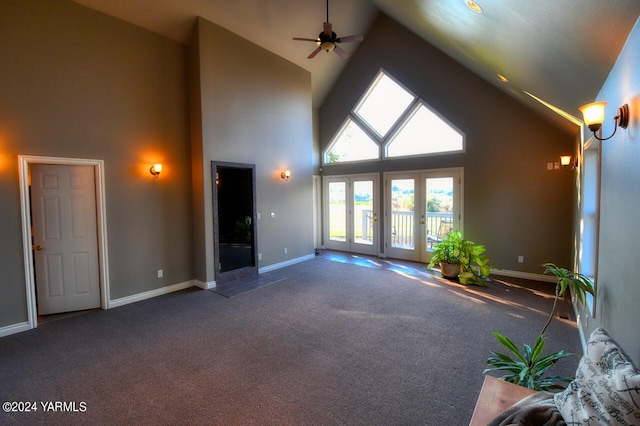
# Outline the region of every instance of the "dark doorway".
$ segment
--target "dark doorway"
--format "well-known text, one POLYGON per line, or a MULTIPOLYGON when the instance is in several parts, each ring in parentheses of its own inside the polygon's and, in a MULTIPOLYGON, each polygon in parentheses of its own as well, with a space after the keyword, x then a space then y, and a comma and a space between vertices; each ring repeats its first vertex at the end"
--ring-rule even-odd
POLYGON ((216 282, 221 283, 257 274, 256 238, 255 219, 255 165, 223 162, 214 162, 212 163, 213 187, 214 251, 216 270, 216 282))

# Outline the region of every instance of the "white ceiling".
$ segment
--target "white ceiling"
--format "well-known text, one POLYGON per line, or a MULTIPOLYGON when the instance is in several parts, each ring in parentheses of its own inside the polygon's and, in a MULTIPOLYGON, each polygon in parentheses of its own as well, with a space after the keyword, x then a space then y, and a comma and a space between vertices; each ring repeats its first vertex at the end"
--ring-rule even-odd
MULTIPOLYGON (((471 11, 464 0, 331 0, 329 4, 329 19, 338 37, 361 33, 364 37, 380 10, 384 12, 476 73, 554 120, 559 118, 526 95, 525 91, 578 117, 577 107, 594 99, 613 65, 630 31, 640 15, 640 0, 476 0, 483 10, 482 15, 471 11), (497 72, 507 77, 510 83, 500 83, 496 77, 497 72)), ((223 27, 308 70, 312 76, 313 104, 319 107, 347 61, 334 54, 321 52, 313 60, 305 59, 316 46, 310 42, 293 41, 292 37, 316 38, 326 18, 326 0, 73 0, 81 4, 161 34, 186 44, 196 16, 200 16, 223 27)), ((344 50, 353 54, 359 43, 342 43, 344 50)))

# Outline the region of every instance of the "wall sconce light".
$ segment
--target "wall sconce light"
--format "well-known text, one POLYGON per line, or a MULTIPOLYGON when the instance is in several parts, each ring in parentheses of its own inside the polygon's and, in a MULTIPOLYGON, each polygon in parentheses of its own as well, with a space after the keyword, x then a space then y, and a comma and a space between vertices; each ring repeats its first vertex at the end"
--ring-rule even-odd
POLYGON ((578 162, 578 158, 577 157, 573 158, 572 156, 568 155, 564 155, 560 157, 560 162, 564 169, 567 170, 574 170, 577 166, 578 162))
POLYGON ((616 132, 618 126, 622 128, 627 128, 629 120, 629 108, 628 104, 625 104, 618 109, 618 115, 614 116, 615 125, 613 133, 607 138, 599 138, 596 133, 600 128, 604 120, 604 109, 607 102, 596 102, 584 105, 578 108, 583 114, 585 123, 594 134, 595 138, 602 141, 610 139, 616 132))
POLYGON ((159 163, 155 164, 150 167, 150 173, 155 177, 153 178, 157 179, 162 171, 163 165, 159 163))
POLYGON ((281 176, 282 180, 288 181, 291 175, 291 171, 289 170, 285 170, 281 172, 281 176))

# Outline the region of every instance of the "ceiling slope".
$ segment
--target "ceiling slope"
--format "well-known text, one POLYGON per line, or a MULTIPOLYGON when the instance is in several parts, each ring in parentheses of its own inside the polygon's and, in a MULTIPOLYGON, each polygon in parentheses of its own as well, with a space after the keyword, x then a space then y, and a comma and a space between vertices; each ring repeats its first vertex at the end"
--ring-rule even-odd
MULTIPOLYGON (((640 16, 640 0, 479 0, 483 13, 477 13, 468 8, 465 0, 335 0, 329 3, 329 19, 338 35, 362 34, 366 34, 378 12, 382 11, 477 74, 567 129, 575 132, 577 127, 551 111, 526 93, 578 117, 577 107, 594 99, 613 65, 629 33, 640 16), (497 79, 498 72, 509 80, 506 84, 497 79)), ((314 106, 319 107, 348 60, 341 59, 338 55, 322 53, 308 60, 309 44, 291 40, 293 36, 315 38, 322 29, 322 23, 326 18, 326 2, 321 0, 90 0, 74 0, 78 3, 158 33, 186 44, 197 15, 215 23, 306 69, 311 73, 314 106)), ((360 43, 347 43, 342 47, 352 55, 360 43)))

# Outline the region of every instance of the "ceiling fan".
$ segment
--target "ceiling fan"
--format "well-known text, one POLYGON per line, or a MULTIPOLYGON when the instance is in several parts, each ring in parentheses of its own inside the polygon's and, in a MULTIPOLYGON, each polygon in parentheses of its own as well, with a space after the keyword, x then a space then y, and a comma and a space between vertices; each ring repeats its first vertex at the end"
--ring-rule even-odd
POLYGON ((359 41, 363 41, 363 36, 359 34, 342 37, 337 37, 336 33, 332 31, 332 25, 329 21, 329 0, 327 0, 327 17, 326 22, 323 23, 324 29, 318 36, 316 39, 293 37, 293 40, 304 41, 310 41, 314 42, 319 46, 306 58, 310 59, 314 58, 319 52, 323 50, 327 52, 333 51, 342 58, 346 58, 350 55, 336 44, 339 43, 359 41))

